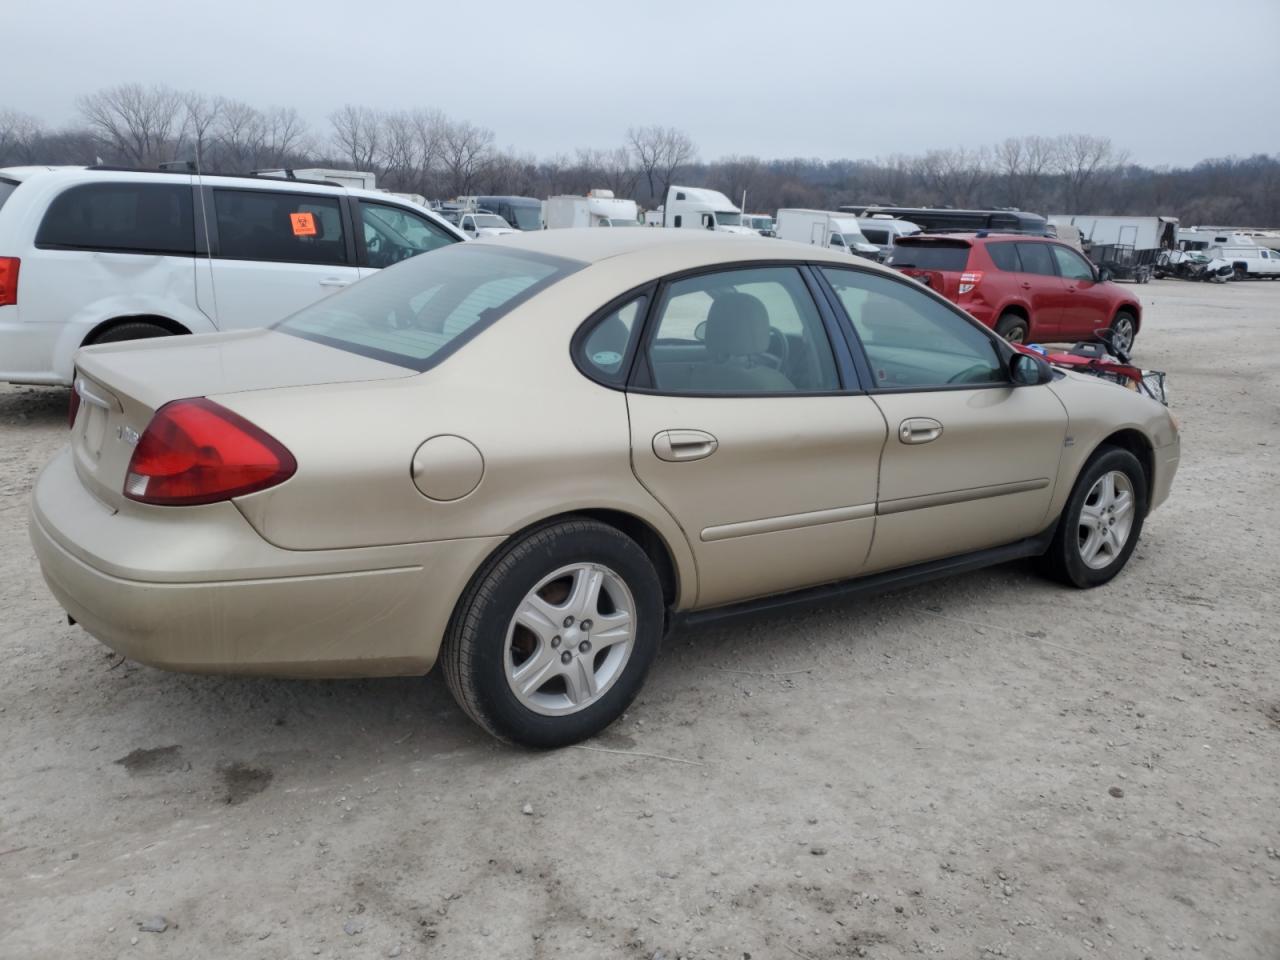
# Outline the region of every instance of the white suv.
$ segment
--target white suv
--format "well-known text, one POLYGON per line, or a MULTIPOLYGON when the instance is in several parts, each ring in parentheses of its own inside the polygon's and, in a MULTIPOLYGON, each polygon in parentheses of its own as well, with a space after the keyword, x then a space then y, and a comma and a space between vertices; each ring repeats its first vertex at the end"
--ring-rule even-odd
POLYGON ((429 210, 389 194, 318 181, 77 167, 0 168, 0 383, 70 384, 75 351, 82 345, 157 336, 266 326, 380 268, 467 237, 429 210))

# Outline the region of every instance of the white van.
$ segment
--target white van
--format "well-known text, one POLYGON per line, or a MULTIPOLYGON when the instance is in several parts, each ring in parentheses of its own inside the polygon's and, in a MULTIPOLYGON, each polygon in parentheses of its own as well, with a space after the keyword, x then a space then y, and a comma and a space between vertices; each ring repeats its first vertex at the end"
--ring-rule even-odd
POLYGON ((923 231, 917 224, 904 220, 882 216, 877 217, 857 218, 858 225, 867 242, 876 245, 880 252, 880 259, 885 259, 892 253, 893 247, 899 237, 918 234, 923 231))
POLYGON ((724 194, 713 190, 672 185, 669 189, 663 208, 663 226, 672 228, 701 229, 758 236, 754 230, 741 224, 741 211, 724 194))
POLYGON ((869 241, 862 233, 857 220, 854 216, 830 211, 790 208, 778 210, 776 221, 777 236, 782 239, 845 251, 853 255, 875 260, 880 259, 880 249, 869 241))
POLYGON ((75 350, 92 343, 266 326, 376 270, 465 238, 458 230, 425 209, 377 191, 357 190, 326 182, 77 167, 0 169, 0 383, 70 384, 75 350))

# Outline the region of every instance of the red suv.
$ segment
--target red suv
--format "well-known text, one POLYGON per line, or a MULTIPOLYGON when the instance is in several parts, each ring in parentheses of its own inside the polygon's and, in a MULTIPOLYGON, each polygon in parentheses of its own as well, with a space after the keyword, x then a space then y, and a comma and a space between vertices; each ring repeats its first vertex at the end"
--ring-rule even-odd
POLYGON ((935 290, 1011 342, 1070 342, 1094 339, 1099 328, 1112 328, 1117 346, 1129 351, 1141 324, 1141 307, 1138 300, 1099 271, 1075 249, 1049 238, 980 232, 968 234, 920 235, 900 237, 887 263, 935 290))

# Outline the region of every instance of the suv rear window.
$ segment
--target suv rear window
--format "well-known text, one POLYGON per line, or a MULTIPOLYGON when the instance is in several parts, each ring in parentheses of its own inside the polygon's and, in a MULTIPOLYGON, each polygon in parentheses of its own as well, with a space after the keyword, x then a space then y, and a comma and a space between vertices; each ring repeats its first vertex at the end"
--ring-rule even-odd
POLYGON ((969 244, 929 242, 913 242, 906 237, 897 242, 888 261, 889 265, 900 268, 912 268, 948 271, 962 271, 966 268, 970 249, 969 244))
POLYGON ((189 184, 131 183, 93 183, 72 187, 58 195, 48 207, 36 235, 36 246, 46 247, 158 254, 194 255, 195 249, 192 191, 189 184))
POLYGON ((435 365, 475 335, 526 300, 585 265, 577 261, 480 244, 458 243, 399 264, 302 310, 275 325, 277 330, 361 355, 421 371, 435 365))
POLYGON ((0 179, 0 208, 3 208, 5 202, 19 185, 19 182, 7 179, 0 179))

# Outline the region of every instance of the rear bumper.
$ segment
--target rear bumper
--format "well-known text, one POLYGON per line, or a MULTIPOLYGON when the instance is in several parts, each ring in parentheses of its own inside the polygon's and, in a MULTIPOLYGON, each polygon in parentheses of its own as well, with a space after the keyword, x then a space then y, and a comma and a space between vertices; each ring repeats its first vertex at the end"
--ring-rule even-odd
POLYGON ((68 385, 70 380, 55 371, 55 355, 65 325, 60 323, 25 323, 18 319, 17 306, 0 307, 0 382, 49 385, 68 385))
POLYGON ((30 519, 30 536, 47 583, 56 600, 86 631, 122 655, 159 667, 187 672, 329 677, 420 675, 431 669, 455 602, 471 575, 502 538, 481 538, 337 551, 286 551, 262 541, 233 506, 213 517, 204 531, 182 523, 116 513, 96 501, 80 483, 65 453, 53 461, 36 482, 30 519), (245 550, 227 549, 245 537, 245 550))

